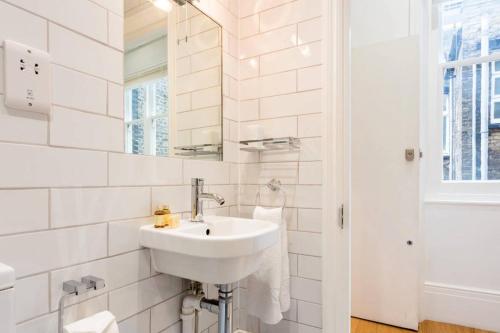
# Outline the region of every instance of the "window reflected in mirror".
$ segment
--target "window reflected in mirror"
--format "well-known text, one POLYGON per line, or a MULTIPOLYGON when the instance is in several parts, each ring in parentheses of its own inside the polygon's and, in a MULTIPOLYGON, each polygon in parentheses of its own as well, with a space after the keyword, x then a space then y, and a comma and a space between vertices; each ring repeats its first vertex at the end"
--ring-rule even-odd
POLYGON ((180 6, 168 0, 125 0, 124 42, 125 46, 124 65, 124 94, 125 152, 136 154, 222 160, 222 29, 217 23, 189 3, 180 6))

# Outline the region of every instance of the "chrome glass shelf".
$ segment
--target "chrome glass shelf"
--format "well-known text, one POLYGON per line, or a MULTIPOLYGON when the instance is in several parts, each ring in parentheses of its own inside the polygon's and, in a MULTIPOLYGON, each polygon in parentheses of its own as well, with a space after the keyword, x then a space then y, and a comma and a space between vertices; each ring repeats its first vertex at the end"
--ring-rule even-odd
POLYGON ((196 145, 178 146, 173 148, 176 150, 181 152, 175 152, 175 155, 180 156, 191 156, 214 155, 220 155, 222 152, 222 144, 198 144, 200 145, 196 145))
POLYGON ((292 137, 282 137, 278 138, 272 138, 253 140, 246 140, 240 141, 240 144, 243 145, 240 150, 251 152, 279 151, 295 151, 300 149, 300 139, 292 137))

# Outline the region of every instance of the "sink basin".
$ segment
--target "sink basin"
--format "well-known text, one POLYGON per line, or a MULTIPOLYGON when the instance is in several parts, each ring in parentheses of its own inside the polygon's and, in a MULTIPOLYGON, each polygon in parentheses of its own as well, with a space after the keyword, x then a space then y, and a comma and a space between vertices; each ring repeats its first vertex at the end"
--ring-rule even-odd
POLYGON ((179 227, 174 229, 158 229, 151 225, 140 227, 140 245, 151 249, 152 260, 154 269, 159 272, 201 282, 217 284, 225 284, 239 281, 256 271, 261 264, 264 250, 272 246, 278 241, 279 236, 278 225, 268 221, 216 216, 204 216, 205 222, 191 222, 187 220, 182 220, 179 227))

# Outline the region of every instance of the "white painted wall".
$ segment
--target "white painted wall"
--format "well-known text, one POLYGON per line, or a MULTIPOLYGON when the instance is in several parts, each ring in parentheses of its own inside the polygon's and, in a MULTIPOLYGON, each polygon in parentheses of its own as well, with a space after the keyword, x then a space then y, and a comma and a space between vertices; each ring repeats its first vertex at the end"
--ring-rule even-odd
MULTIPOLYGON (((462 183, 454 190, 447 190, 443 187, 435 186, 425 186, 423 196, 429 199, 423 205, 421 222, 423 249, 422 268, 422 280, 420 302, 420 320, 427 319, 454 323, 496 331, 500 331, 500 264, 498 257, 500 251, 500 205, 485 204, 485 201, 497 201, 489 195, 465 197, 462 183), (440 193, 440 189, 447 192, 440 193)), ((417 1, 384 0, 375 2, 367 0, 352 0, 353 23, 352 36, 353 47, 359 47, 418 33, 420 12, 417 1)), ((423 133, 439 130, 439 124, 433 127, 436 118, 432 112, 423 113, 423 133)), ((429 156, 435 156, 433 147, 424 147, 424 178, 436 177, 436 173, 430 172, 429 156)), ((436 110, 435 99, 435 80, 426 85, 430 88, 427 110, 436 110)), ((435 146, 435 142, 440 140, 439 134, 426 136, 423 141, 435 146)), ((439 183, 439 179, 421 182, 425 185, 439 183)), ((490 193, 496 192, 495 185, 485 189, 490 193)), ((430 75, 435 75, 435 71, 431 70, 430 75)), ((436 48, 430 47, 431 53, 436 48)))
POLYGON ((419 0, 351 0, 351 29, 352 38, 351 40, 353 48, 393 40, 410 36, 418 33, 419 0))
MULTIPOLYGON (((428 71, 423 74, 428 76, 426 106, 423 114, 424 162, 422 183, 424 188, 421 227, 424 245, 422 265, 421 320, 425 319, 448 322, 490 330, 496 332, 500 331, 500 264, 498 257, 500 251, 500 206, 498 198, 498 184, 494 183, 471 184, 466 182, 445 183, 441 182, 441 133, 441 124, 440 107, 437 103, 438 85, 437 42, 437 33, 429 28, 423 39, 427 50, 428 71)), ((430 17, 431 9, 428 5, 428 13, 430 17)), ((433 21, 429 17, 428 24, 433 21)))
POLYGON ((500 331, 500 264, 499 258, 500 248, 500 205, 492 205, 477 203, 450 203, 437 201, 425 203, 424 208, 423 226, 425 247, 424 282, 422 297, 422 319, 427 319, 453 323, 495 331, 500 331))
MULTIPOLYGON (((500 331, 500 264, 498 257, 500 252, 500 206, 490 194, 497 192, 496 185, 490 183, 483 196, 465 195, 464 184, 456 184, 445 187, 439 184, 439 173, 430 171, 436 159, 435 149, 440 143, 440 134, 432 134, 440 129, 436 108, 436 70, 429 70, 429 76, 428 107, 424 108, 422 132, 426 134, 423 141, 432 146, 424 147, 424 188, 423 197, 428 199, 423 205, 421 224, 423 249, 420 306, 420 320, 427 319, 453 323, 496 331, 500 331), (485 205, 482 201, 491 202, 485 205)), ((378 1, 352 0, 352 37, 353 47, 359 47, 418 33, 418 19, 420 11, 416 1, 384 0, 378 1)), ((430 45, 424 45, 433 52, 437 51, 430 45)))

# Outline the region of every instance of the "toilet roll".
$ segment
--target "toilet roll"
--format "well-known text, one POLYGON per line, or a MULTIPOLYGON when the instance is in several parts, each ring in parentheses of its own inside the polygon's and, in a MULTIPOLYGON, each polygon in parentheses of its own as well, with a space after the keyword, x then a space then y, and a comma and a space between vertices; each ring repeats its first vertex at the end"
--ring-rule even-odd
POLYGON ((98 313, 91 316, 64 326, 64 333, 119 333, 118 327, 116 321, 116 319, 112 313, 108 311, 104 311, 99 313, 98 313))

